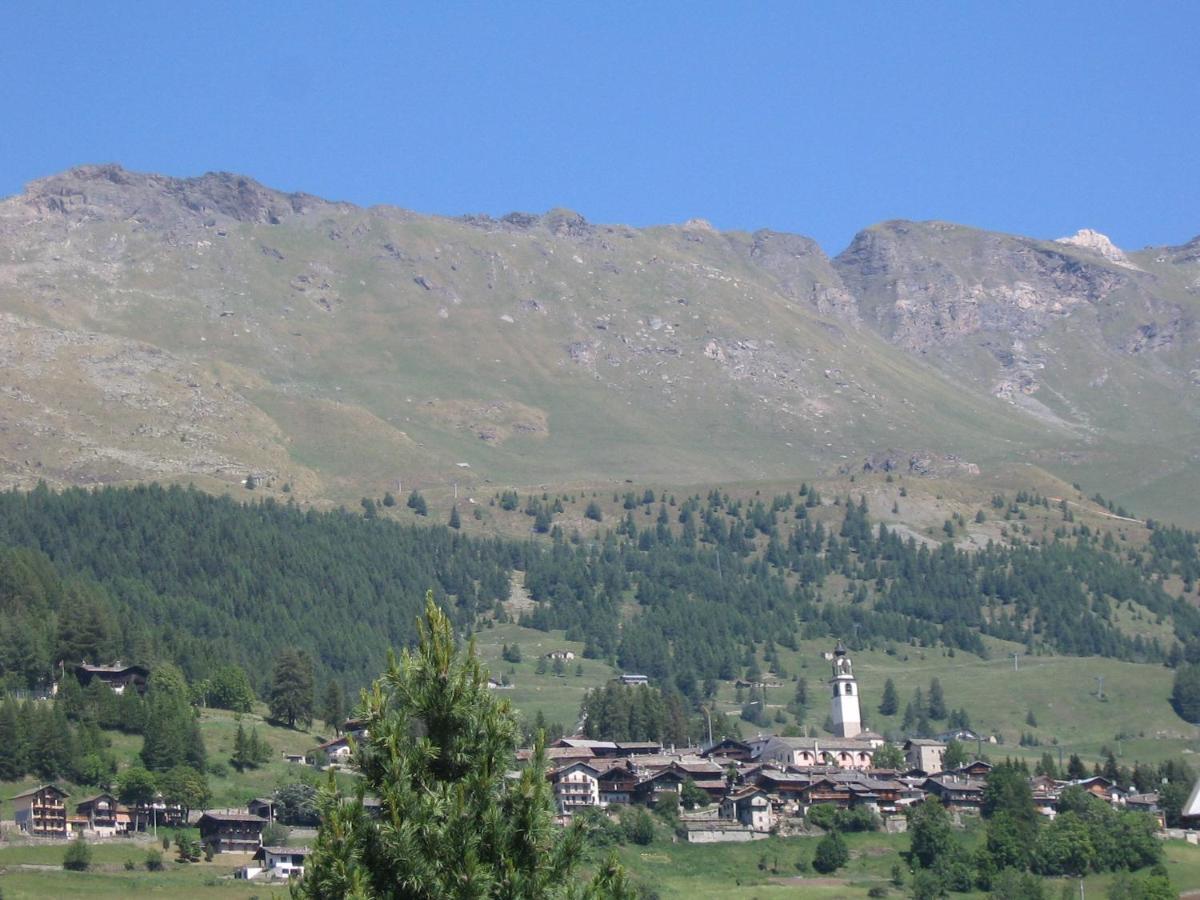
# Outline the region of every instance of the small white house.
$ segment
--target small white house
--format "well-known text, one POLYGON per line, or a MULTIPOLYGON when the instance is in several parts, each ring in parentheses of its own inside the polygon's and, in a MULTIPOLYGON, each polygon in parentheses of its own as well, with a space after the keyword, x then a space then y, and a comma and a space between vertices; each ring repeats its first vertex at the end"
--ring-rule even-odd
POLYGON ((773 813, 770 801, 766 793, 758 787, 747 787, 736 793, 728 795, 722 800, 719 812, 720 818, 736 821, 755 831, 768 832, 773 824, 773 813))
POLYGON ((546 654, 546 658, 552 660, 574 661, 577 655, 572 651, 568 649, 561 649, 552 651, 546 654))
POLYGON ((344 735, 319 745, 314 751, 310 751, 310 756, 316 757, 318 752, 324 753, 329 764, 341 765, 349 762, 351 755, 350 735, 344 735))
POLYGON ((249 880, 260 878, 273 879, 287 879, 303 877, 305 860, 309 852, 308 848, 297 848, 260 846, 252 858, 253 864, 245 866, 237 873, 239 877, 249 880))

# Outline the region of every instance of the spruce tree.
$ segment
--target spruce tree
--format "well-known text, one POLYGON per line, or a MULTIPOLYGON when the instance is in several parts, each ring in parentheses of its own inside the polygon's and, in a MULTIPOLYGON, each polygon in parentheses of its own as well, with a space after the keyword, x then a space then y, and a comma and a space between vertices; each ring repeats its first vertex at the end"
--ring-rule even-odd
POLYGON ((7 697, 0 706, 0 781, 16 781, 23 777, 28 770, 28 735, 19 704, 11 697, 7 697))
MULTIPOLYGON (((349 801, 340 796, 332 776, 322 798, 322 824, 302 882, 296 888, 301 897, 322 898, 402 896, 416 900, 465 900, 477 898, 544 900, 582 895, 571 877, 583 851, 584 833, 578 825, 561 831, 555 824, 543 742, 539 738, 533 759, 517 780, 505 776, 513 766, 518 736, 517 720, 507 700, 497 699, 487 687, 488 677, 471 643, 464 652, 456 648, 451 621, 434 603, 429 593, 417 648, 389 661, 388 668, 365 698, 364 711, 368 736, 361 742, 355 761, 362 774, 349 801), (380 799, 379 819, 367 815, 362 802, 367 791, 380 799)), ((609 865, 591 885, 591 897, 633 897, 618 869, 609 865)))
POLYGON ((255 766, 263 765, 267 763, 271 760, 272 754, 271 748, 265 740, 261 739, 256 728, 252 728, 248 740, 248 753, 249 757, 255 766))
POLYGON ((886 716, 890 716, 895 715, 898 710, 898 696, 894 683, 889 676, 885 682, 879 707, 879 714, 886 716))
POLYGON ((286 724, 294 729, 298 721, 306 725, 312 721, 314 684, 313 665, 311 659, 302 651, 293 647, 286 647, 276 657, 268 699, 271 717, 286 724))
POLYGON ((341 685, 337 680, 331 679, 327 684, 322 705, 322 717, 326 725, 340 735, 342 726, 345 719, 345 705, 343 691, 341 685))
POLYGON ((947 714, 943 691, 939 678, 934 677, 931 681, 929 688, 929 692, 927 704, 927 714, 928 718, 934 721, 940 721, 945 719, 947 714))
POLYGON ((251 763, 251 759, 246 734, 243 725, 239 723, 235 734, 234 747, 230 762, 239 772, 244 771, 251 763))

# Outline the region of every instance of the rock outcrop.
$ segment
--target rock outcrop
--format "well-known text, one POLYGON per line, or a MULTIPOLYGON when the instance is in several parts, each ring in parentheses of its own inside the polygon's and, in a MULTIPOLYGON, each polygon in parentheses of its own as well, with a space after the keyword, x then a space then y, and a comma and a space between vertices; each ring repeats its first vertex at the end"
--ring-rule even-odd
POLYGON ((1058 238, 1056 242, 1077 247, 1097 253, 1110 262, 1131 269, 1139 268, 1131 262, 1120 248, 1115 245, 1108 236, 1087 228, 1079 230, 1074 236, 1058 238))
POLYGON ((985 330, 1026 338, 1040 334, 1051 321, 1069 315, 1076 307, 1103 302, 1112 292, 1128 283, 1131 276, 1102 258, 1091 262, 1057 244, 943 223, 890 222, 862 231, 833 263, 848 289, 857 297, 861 315, 900 345, 920 353, 985 330))

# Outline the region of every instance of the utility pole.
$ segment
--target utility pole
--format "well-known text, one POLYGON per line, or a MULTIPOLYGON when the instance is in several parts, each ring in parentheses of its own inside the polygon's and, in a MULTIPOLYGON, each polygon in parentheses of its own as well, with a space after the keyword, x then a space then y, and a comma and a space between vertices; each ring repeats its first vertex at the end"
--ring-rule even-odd
POLYGON ((1098 700, 1103 701, 1104 697, 1103 690, 1103 684, 1104 676, 1100 675, 1095 677, 1096 682, 1097 680, 1098 686, 1098 691, 1097 696, 1098 700))
POLYGON ((1014 671, 1018 671, 1019 667, 1018 662, 1020 654, 1015 652, 1010 654, 1013 659, 1014 671))

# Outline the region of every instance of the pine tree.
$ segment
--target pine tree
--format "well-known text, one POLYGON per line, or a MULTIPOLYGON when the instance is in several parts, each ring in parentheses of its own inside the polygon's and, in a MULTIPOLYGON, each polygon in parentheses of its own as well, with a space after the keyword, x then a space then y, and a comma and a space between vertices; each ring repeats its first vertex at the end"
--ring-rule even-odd
POLYGON ((7 697, 0 706, 0 781, 15 781, 23 777, 29 769, 27 722, 22 715, 20 705, 11 697, 7 697))
POLYGON ((414 489, 409 496, 406 505, 418 515, 425 516, 429 513, 426 501, 420 493, 414 489))
POLYGON ((260 738, 256 728, 252 728, 248 741, 250 758, 254 761, 255 765, 263 765, 271 761, 272 756, 272 752, 269 744, 264 740, 260 738))
POLYGON ((239 772, 243 771, 251 765, 251 758, 246 734, 243 725, 239 722, 235 735, 234 747, 230 762, 239 772))
POLYGON ((452 506, 452 507, 448 522, 448 527, 457 530, 461 528, 461 519, 456 505, 452 506))
POLYGON ((312 720, 314 683, 313 666, 311 659, 306 653, 294 647, 287 647, 280 651, 276 658, 268 700, 271 717, 277 721, 288 723, 289 727, 295 728, 297 723, 309 724, 312 720))
POLYGON ((934 721, 940 721, 946 719, 946 709, 943 691, 939 678, 934 677, 931 681, 929 688, 929 693, 927 705, 927 714, 928 718, 934 721))
POLYGON ((157 667, 151 677, 144 708, 142 763, 152 771, 164 771, 181 764, 188 764, 200 769, 204 768, 206 754, 200 729, 190 702, 190 694, 185 678, 176 667, 164 664, 157 667))
POLYGON ((894 683, 889 676, 885 682, 879 707, 879 714, 886 716, 890 716, 895 715, 898 710, 898 696, 894 683))
POLYGON ((326 725, 340 735, 342 726, 345 719, 345 707, 344 696, 341 684, 337 680, 331 679, 327 684, 322 706, 322 717, 326 725))
MULTIPOLYGON (((365 698, 366 733, 360 752, 361 773, 353 801, 343 802, 331 777, 322 800, 322 825, 298 893, 311 898, 394 896, 398 884, 409 898, 549 898, 565 896, 583 849, 583 831, 577 826, 561 831, 555 825, 543 743, 539 740, 530 764, 514 782, 505 777, 513 765, 518 732, 516 719, 507 701, 498 700, 487 687, 487 676, 471 644, 464 653, 457 650, 451 623, 429 593, 417 648, 389 661, 388 669, 365 698), (378 821, 366 814, 362 801, 367 790, 379 798, 382 813, 378 821), (412 740, 418 726, 423 738, 412 740), (379 823, 402 822, 401 828, 379 823)), ((593 885, 593 896, 631 896, 602 887, 601 877, 622 882, 619 871, 607 870, 593 885)))
POLYGON ((1069 758, 1066 773, 1068 780, 1079 780, 1087 777, 1087 773, 1086 766, 1078 755, 1072 754, 1069 758))

